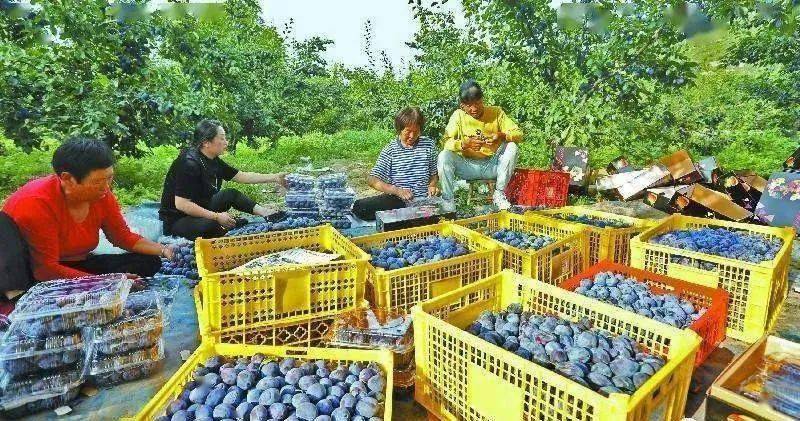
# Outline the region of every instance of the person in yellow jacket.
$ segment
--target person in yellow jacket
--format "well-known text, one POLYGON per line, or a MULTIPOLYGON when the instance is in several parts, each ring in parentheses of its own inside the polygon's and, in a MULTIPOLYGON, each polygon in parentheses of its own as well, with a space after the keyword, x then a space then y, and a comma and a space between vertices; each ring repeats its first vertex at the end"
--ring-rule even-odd
POLYGON ((523 133, 517 125, 500 107, 484 105, 482 89, 475 80, 468 80, 461 85, 459 94, 460 108, 453 113, 445 129, 443 150, 438 156, 437 169, 441 185, 442 199, 453 200, 456 179, 473 180, 496 180, 493 201, 499 209, 506 209, 511 206, 505 195, 504 191, 515 168, 519 149, 517 143, 522 141, 523 133))

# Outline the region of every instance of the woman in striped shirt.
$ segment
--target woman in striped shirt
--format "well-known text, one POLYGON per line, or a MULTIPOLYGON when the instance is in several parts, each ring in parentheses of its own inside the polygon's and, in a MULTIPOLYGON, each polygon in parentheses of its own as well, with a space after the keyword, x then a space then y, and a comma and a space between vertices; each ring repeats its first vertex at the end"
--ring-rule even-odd
POLYGON ((424 117, 418 107, 408 107, 397 113, 394 123, 397 137, 393 139, 383 148, 374 167, 368 176, 367 181, 370 186, 382 194, 358 200, 354 205, 353 214, 364 220, 375 220, 375 212, 405 207, 410 201, 439 195, 437 168, 437 157, 438 153, 435 142, 427 137, 419 137, 425 122, 424 117))

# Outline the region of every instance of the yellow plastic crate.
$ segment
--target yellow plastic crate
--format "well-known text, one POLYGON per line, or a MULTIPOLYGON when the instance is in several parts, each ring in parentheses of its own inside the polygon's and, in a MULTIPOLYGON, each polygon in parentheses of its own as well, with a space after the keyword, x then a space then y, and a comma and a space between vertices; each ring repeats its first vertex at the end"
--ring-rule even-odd
POLYGON ((353 242, 364 250, 383 245, 388 241, 415 240, 434 235, 452 236, 471 250, 468 254, 436 262, 392 270, 386 270, 367 263, 367 298, 377 307, 407 313, 413 305, 479 280, 500 271, 501 267, 502 252, 496 243, 473 231, 449 222, 353 238, 353 242))
POLYGON ((631 266, 706 286, 724 289, 729 295, 727 326, 727 336, 750 343, 755 342, 773 327, 787 294, 789 265, 795 232, 790 228, 778 228, 677 215, 673 215, 631 240, 631 266), (736 229, 783 240, 783 246, 774 260, 757 264, 655 244, 649 242, 654 236, 674 230, 704 228, 704 227, 736 229), (713 265, 714 269, 695 267, 673 262, 674 258, 685 258, 691 264, 713 265))
POLYGON ((486 239, 499 245, 503 251, 503 268, 511 269, 515 272, 545 282, 556 285, 584 270, 587 266, 588 237, 583 226, 529 213, 523 216, 505 211, 454 221, 455 223, 481 233, 486 239), (490 234, 501 229, 510 229, 536 235, 548 235, 558 241, 539 250, 524 250, 490 238, 490 234))
POLYGON ((280 322, 307 320, 311 317, 320 318, 355 308, 363 302, 367 260, 369 256, 333 228, 327 226, 235 237, 226 237, 209 240, 199 238, 196 242, 198 268, 202 277, 200 284, 204 305, 198 316, 203 321, 202 325, 211 332, 223 333, 250 327, 266 326, 280 322), (234 272, 230 270, 255 258, 266 254, 298 247, 318 251, 328 251, 341 254, 345 259, 316 265, 302 265, 287 267, 275 267, 234 272))
POLYGON ((649 420, 653 419, 680 420, 683 416, 696 353, 702 340, 694 332, 681 330, 556 287, 505 270, 499 274, 413 307, 416 366, 415 399, 436 417, 448 420, 649 420), (554 315, 573 320, 588 317, 595 327, 616 334, 626 334, 655 354, 666 358, 666 364, 632 395, 614 394, 606 397, 559 374, 485 341, 463 330, 485 310, 500 311, 513 303, 521 303, 524 312, 554 315))
POLYGON ((588 252, 589 266, 594 265, 601 261, 608 260, 625 265, 629 265, 629 249, 630 239, 656 223, 655 221, 619 215, 578 206, 537 211, 534 213, 556 218, 557 220, 585 227, 588 237, 588 252), (615 228, 607 227, 603 228, 591 225, 561 219, 569 215, 584 216, 620 221, 631 226, 627 228, 615 228))
POLYGON ((218 355, 237 358, 243 356, 250 356, 256 353, 261 353, 269 357, 275 357, 279 358, 290 357, 302 360, 314 360, 319 359, 348 364, 354 362, 368 363, 373 362, 378 364, 383 370, 387 377, 387 383, 385 397, 385 408, 381 418, 388 420, 392 420, 393 358, 389 350, 368 350, 308 348, 295 348, 247 345, 219 344, 204 340, 199 347, 134 418, 136 420, 153 420, 165 413, 166 408, 182 391, 183 386, 192 379, 193 370, 211 356, 218 355))
POLYGON ((197 267, 199 275, 203 277, 213 273, 231 270, 253 259, 267 254, 295 248, 302 248, 317 251, 326 251, 340 254, 349 260, 358 260, 369 259, 369 255, 361 250, 346 237, 329 225, 240 236, 224 237, 213 239, 197 239, 195 243, 197 267))
MULTIPOLYGON (((199 318, 198 322, 201 339, 218 343, 302 347, 323 346, 331 328, 336 320, 337 315, 326 315, 324 316, 308 316, 267 323, 245 324, 228 328, 223 331, 210 329, 204 318, 199 318)), ((200 289, 196 288, 194 294, 198 315, 204 312, 200 289)), ((366 307, 366 301, 362 301, 360 305, 366 307)))

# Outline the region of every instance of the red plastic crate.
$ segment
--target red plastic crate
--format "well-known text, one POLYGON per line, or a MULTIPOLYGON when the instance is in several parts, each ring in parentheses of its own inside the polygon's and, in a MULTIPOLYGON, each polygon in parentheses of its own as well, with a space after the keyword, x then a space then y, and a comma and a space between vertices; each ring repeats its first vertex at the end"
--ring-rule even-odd
POLYGON ((506 188, 506 195, 513 204, 528 206, 561 207, 567 204, 570 177, 569 173, 555 171, 517 168, 506 188))
POLYGON ((602 261, 583 272, 563 282, 559 287, 573 292, 579 286, 582 279, 593 278, 596 274, 609 271, 631 276, 648 285, 652 292, 659 294, 673 293, 697 306, 707 307, 706 313, 688 327, 699 335, 703 340, 697 353, 694 367, 700 366, 703 362, 725 338, 728 301, 728 293, 721 289, 716 289, 693 284, 673 278, 607 261, 602 261))

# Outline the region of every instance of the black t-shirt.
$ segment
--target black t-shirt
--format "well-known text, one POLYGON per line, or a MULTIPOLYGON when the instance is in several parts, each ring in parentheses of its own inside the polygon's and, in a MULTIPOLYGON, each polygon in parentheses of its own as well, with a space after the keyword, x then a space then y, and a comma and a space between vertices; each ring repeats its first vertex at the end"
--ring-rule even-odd
POLYGON ((239 172, 219 158, 209 159, 196 148, 191 148, 181 152, 171 165, 165 179, 161 201, 161 207, 159 212, 160 218, 169 227, 177 220, 187 215, 175 208, 175 197, 177 196, 185 198, 208 210, 212 196, 221 189, 223 179, 229 181, 239 172))

